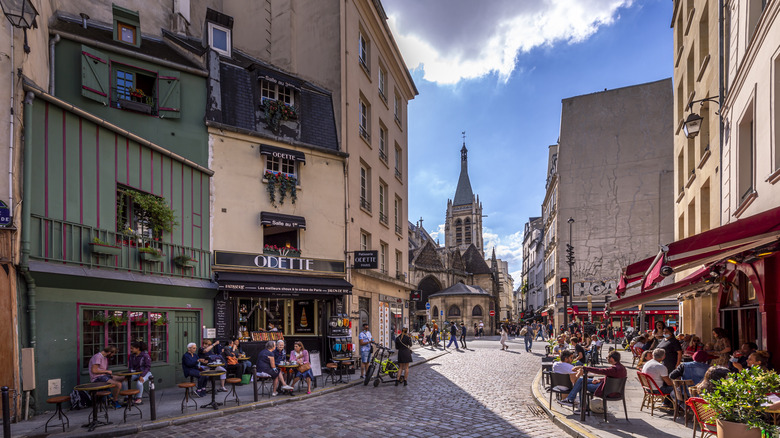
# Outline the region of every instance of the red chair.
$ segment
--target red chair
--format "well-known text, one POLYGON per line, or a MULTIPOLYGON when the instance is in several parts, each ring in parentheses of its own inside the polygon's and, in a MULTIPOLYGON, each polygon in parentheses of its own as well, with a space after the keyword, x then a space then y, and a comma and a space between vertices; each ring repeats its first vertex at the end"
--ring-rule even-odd
POLYGON ((652 377, 648 374, 637 371, 638 378, 643 389, 644 395, 640 411, 647 407, 651 408, 651 416, 654 416, 654 410, 659 402, 663 404, 664 400, 668 399, 673 404, 674 402, 669 394, 666 394, 662 392, 652 377))
POLYGON ((695 416, 695 420, 693 430, 693 438, 696 438, 696 429, 698 424, 701 431, 700 438, 708 437, 717 436, 717 429, 715 423, 715 412, 704 399, 697 397, 690 397, 686 402, 687 406, 692 410, 695 416))
POLYGON ((631 347, 631 351, 633 355, 632 366, 633 368, 639 359, 640 360, 643 351, 641 348, 637 347, 631 347))

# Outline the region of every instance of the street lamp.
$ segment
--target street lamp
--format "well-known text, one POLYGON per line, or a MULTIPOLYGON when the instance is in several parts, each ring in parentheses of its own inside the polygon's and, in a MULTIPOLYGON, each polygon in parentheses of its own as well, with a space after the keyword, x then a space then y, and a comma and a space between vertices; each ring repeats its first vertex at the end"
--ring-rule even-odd
MULTIPOLYGON (((687 138, 692 139, 696 137, 699 133, 701 128, 702 120, 703 120, 701 116, 695 113, 691 113, 686 119, 684 123, 683 130, 687 138)), ((717 102, 720 97, 716 96, 714 97, 707 97, 702 99, 691 101, 688 105, 686 110, 691 111, 694 103, 702 103, 708 101, 717 102)))
MULTIPOLYGON (((567 263, 569 267, 569 274, 568 281, 571 282, 572 276, 572 269, 574 262, 574 249, 571 243, 572 241, 572 226, 575 221, 571 216, 568 220, 569 228, 569 242, 567 245, 567 263)), ((568 330, 568 297, 569 293, 565 293, 567 294, 562 294, 564 299, 564 331, 568 330)), ((571 287, 568 288, 571 290, 571 287)))
POLYGON ((32 27, 37 27, 35 19, 38 14, 30 0, 0 0, 0 5, 5 16, 14 27, 24 29, 24 49, 25 53, 30 53, 30 48, 28 44, 26 30, 32 27))

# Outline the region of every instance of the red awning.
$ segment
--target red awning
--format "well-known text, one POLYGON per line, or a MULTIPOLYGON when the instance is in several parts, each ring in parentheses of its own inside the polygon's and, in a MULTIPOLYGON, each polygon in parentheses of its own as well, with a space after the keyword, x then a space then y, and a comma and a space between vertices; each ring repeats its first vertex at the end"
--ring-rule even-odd
POLYGON ((772 209, 672 243, 657 255, 632 264, 626 267, 623 278, 627 286, 643 278, 643 288, 648 289, 659 280, 655 275, 647 275, 655 272, 658 264, 662 262, 677 272, 696 267, 734 255, 772 242, 780 238, 780 207, 772 209))
POLYGON ((711 278, 709 274, 709 268, 703 267, 678 282, 657 288, 648 292, 644 292, 617 300, 608 304, 610 312, 625 309, 654 301, 699 287, 703 285, 705 280, 711 278))

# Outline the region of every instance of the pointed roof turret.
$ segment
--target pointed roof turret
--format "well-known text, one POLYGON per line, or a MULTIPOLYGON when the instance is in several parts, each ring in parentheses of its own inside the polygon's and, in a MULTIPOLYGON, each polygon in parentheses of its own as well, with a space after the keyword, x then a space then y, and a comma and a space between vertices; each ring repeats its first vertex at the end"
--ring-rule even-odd
POLYGON ((453 203, 454 206, 461 205, 469 205, 473 203, 474 197, 468 174, 467 149, 464 142, 461 151, 461 170, 453 203))

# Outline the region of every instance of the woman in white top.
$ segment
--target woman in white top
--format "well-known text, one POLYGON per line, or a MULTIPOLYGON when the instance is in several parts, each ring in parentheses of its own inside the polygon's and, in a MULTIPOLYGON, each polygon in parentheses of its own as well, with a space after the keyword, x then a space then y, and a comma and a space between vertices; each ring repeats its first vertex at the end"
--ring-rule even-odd
POLYGON ((502 351, 504 350, 508 350, 509 348, 507 344, 506 343, 508 336, 508 334, 505 326, 502 324, 500 328, 500 333, 501 337, 500 338, 500 342, 502 346, 502 351))

